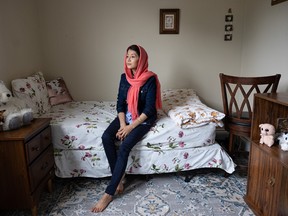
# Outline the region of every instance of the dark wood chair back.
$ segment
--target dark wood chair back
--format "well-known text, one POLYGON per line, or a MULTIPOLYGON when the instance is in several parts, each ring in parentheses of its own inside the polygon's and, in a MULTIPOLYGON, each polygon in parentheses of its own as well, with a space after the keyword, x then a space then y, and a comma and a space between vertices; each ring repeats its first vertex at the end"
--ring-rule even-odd
POLYGON ((240 77, 228 75, 221 73, 219 73, 220 79, 222 96, 223 106, 225 116, 224 121, 225 128, 229 133, 229 139, 228 150, 232 155, 234 150, 233 139, 233 135, 240 136, 250 137, 252 116, 254 93, 265 93, 276 92, 278 87, 279 82, 281 75, 279 74, 269 76, 253 77, 240 77))

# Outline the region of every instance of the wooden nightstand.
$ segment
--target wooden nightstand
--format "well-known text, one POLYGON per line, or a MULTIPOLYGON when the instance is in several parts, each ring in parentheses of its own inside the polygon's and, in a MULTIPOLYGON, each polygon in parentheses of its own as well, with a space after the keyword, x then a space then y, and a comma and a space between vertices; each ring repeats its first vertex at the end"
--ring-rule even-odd
POLYGON ((51 141, 50 119, 46 118, 33 119, 35 120, 29 125, 13 131, 0 132, 0 168, 1 172, 0 185, 1 196, 0 197, 0 209, 30 208, 33 216, 37 216, 37 207, 41 192, 42 192, 46 185, 49 191, 52 192, 52 180, 54 176, 54 162, 53 147, 51 141))
POLYGON ((247 191, 244 199, 249 206, 257 216, 283 216, 288 215, 288 152, 282 151, 277 143, 276 143, 271 147, 259 143, 260 137, 260 133, 259 124, 264 123, 269 123, 277 127, 277 118, 287 118, 288 114, 288 93, 270 93, 268 94, 255 94, 254 101, 253 115, 251 135, 251 144, 249 160, 247 191))

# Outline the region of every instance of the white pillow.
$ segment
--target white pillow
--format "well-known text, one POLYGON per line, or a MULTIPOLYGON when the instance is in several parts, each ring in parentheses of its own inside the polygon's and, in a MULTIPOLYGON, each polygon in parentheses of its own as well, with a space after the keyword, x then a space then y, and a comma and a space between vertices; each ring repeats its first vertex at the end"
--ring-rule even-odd
POLYGON ((225 116, 225 114, 213 109, 202 103, 196 93, 193 89, 170 89, 162 91, 162 97, 163 109, 166 114, 172 119, 176 122, 176 124, 182 128, 190 128, 197 127, 208 124, 212 122, 218 124, 219 126, 223 126, 222 120, 225 116))
POLYGON ((12 80, 11 84, 12 86, 12 90, 14 97, 16 97, 20 98, 25 101, 30 108, 32 108, 33 112, 40 115, 49 111, 51 107, 49 100, 46 84, 44 77, 42 72, 38 72, 26 78, 12 80))

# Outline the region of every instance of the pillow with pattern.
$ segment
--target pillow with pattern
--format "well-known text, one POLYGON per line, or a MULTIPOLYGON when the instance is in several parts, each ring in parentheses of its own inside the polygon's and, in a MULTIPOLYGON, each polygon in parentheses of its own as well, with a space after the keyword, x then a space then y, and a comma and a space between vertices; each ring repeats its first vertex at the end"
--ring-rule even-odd
POLYGON ((225 114, 218 111, 204 104, 193 89, 169 89, 162 92, 163 109, 166 114, 172 119, 176 122, 176 124, 182 128, 190 128, 197 127, 211 123, 216 123, 217 125, 222 127, 223 125, 222 119, 225 117, 225 114))
POLYGON ((46 82, 48 93, 50 104, 53 106, 59 104, 61 104, 73 101, 73 99, 69 92, 69 91, 63 78, 61 77, 58 78, 54 80, 48 81, 46 81, 46 82))
POLYGON ((38 72, 26 78, 12 80, 11 84, 12 86, 12 90, 14 97, 17 97, 25 101, 30 108, 32 108, 34 114, 39 115, 43 114, 49 111, 51 107, 49 101, 47 89, 45 80, 42 72, 38 72))

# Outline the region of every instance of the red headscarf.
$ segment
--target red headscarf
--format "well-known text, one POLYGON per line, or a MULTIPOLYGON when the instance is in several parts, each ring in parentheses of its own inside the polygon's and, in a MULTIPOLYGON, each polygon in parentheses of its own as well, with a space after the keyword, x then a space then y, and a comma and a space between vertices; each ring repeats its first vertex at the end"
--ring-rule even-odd
POLYGON ((157 110, 162 108, 160 83, 157 75, 153 72, 148 70, 148 56, 145 50, 145 49, 138 45, 140 52, 140 57, 138 61, 138 65, 133 79, 131 70, 127 68, 126 61, 126 54, 125 56, 124 63, 124 67, 127 81, 128 81, 131 86, 128 91, 127 100, 128 106, 128 110, 132 115, 132 119, 135 120, 138 116, 137 106, 138 104, 138 99, 140 87, 142 87, 151 76, 155 76, 156 80, 157 89, 156 98, 156 106, 157 110))

